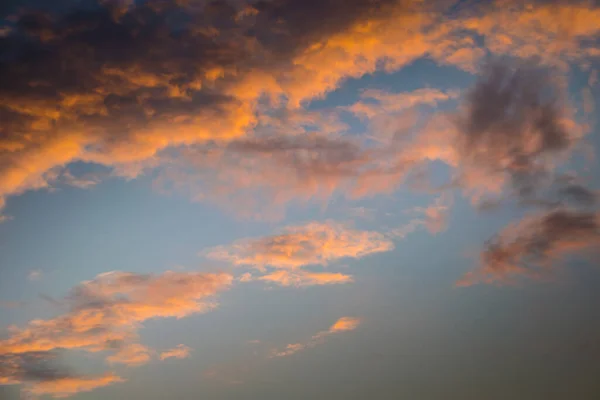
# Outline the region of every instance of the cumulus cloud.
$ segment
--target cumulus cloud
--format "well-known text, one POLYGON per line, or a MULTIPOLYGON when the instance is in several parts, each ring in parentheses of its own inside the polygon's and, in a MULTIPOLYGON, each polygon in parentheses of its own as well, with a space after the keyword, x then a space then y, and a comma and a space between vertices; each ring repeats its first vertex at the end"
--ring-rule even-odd
MULTIPOLYGON (((54 318, 43 320, 33 320, 22 329, 12 325, 9 329, 10 336, 0 341, 0 357, 13 361, 14 368, 2 371, 1 380, 13 384, 20 383, 29 384, 30 379, 24 373, 23 360, 44 358, 52 352, 63 349, 79 349, 90 352, 109 352, 106 361, 111 364, 140 365, 149 361, 155 352, 137 342, 137 333, 143 322, 151 319, 172 317, 179 318, 209 310, 216 305, 209 300, 232 283, 232 275, 222 273, 174 272, 168 271, 160 275, 111 272, 102 274, 75 287, 63 301, 69 307, 69 311, 54 318)), ((63 397, 78 390, 90 390, 95 387, 120 381, 110 374, 98 380, 69 376, 53 379, 46 379, 35 383, 30 390, 35 394, 55 392, 63 397)))
POLYGON ((581 211, 565 208, 560 208, 526 217, 522 220, 508 226, 487 242, 485 249, 481 252, 479 268, 467 274, 458 282, 458 286, 468 286, 479 282, 490 283, 510 283, 523 276, 532 278, 544 276, 559 262, 567 260, 583 250, 599 248, 600 242, 600 217, 598 213, 581 211))
POLYGON ((327 330, 319 332, 313 336, 309 341, 301 343, 294 343, 286 345, 283 349, 272 349, 270 357, 283 357, 292 355, 300 351, 310 348, 312 348, 323 343, 328 336, 355 330, 360 325, 361 321, 360 319, 352 317, 343 317, 338 320, 327 330))
POLYGON ((191 348, 182 344, 181 344, 176 347, 162 352, 161 352, 159 357, 161 361, 170 358, 174 358, 181 359, 189 357, 192 350, 191 348))
MULTIPOLYGON (((318 284, 346 283, 352 280, 350 276, 333 273, 310 272, 301 268, 308 266, 324 266, 344 258, 361 258, 370 254, 393 250, 393 242, 383 234, 377 232, 357 230, 333 221, 320 222, 312 222, 305 225, 288 227, 279 234, 251 239, 241 240, 230 245, 210 249, 204 254, 209 258, 227 262, 237 266, 253 267, 264 274, 268 268, 276 270, 255 279, 288 286, 302 286, 318 284)), ((252 276, 247 275, 243 280, 253 280, 252 276)))

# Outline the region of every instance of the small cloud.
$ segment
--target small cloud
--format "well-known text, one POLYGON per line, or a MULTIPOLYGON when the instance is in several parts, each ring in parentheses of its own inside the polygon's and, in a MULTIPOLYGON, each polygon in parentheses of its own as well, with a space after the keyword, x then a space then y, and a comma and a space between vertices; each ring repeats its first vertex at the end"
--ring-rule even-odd
POLYGON ((39 280, 43 276, 43 272, 40 270, 33 270, 28 273, 28 279, 31 281, 35 281, 39 280))
POLYGON ((353 331, 360 325, 361 321, 360 319, 353 317, 343 317, 339 319, 327 330, 319 332, 313 336, 309 341, 301 343, 294 343, 286 345, 283 349, 273 349, 270 356, 271 358, 276 357, 283 357, 292 355, 308 348, 314 347, 323 343, 326 338, 332 335, 345 332, 353 331))
POLYGON ((351 331, 357 328, 361 321, 360 319, 352 317, 343 317, 334 323, 329 330, 330 333, 334 333, 347 331, 351 331))
POLYGON ((182 344, 181 344, 176 347, 172 349, 161 352, 160 356, 160 360, 164 360, 169 358, 173 358, 182 359, 189 357, 192 350, 191 348, 182 344))

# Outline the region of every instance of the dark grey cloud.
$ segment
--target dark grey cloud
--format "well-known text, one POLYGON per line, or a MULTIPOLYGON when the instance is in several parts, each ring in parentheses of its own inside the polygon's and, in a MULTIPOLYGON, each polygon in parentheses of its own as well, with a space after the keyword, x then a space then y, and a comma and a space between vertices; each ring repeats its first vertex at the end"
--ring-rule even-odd
POLYGON ((0 355, 0 381, 4 380, 23 383, 32 382, 44 382, 55 381, 75 376, 72 371, 60 363, 58 359, 59 355, 55 350, 51 352, 31 352, 19 354, 6 354, 0 355))
POLYGON ((486 242, 485 246, 480 255, 480 265, 478 269, 466 275, 458 284, 469 285, 479 282, 495 282, 504 283, 513 281, 517 277, 521 276, 538 277, 544 275, 559 262, 578 255, 582 250, 599 248, 600 242, 600 217, 598 213, 560 207, 552 210, 529 216, 515 224, 510 225, 486 242))
POLYGON ((551 70, 540 66, 533 62, 512 61, 505 59, 494 59, 484 66, 482 73, 472 90, 467 95, 463 113, 457 120, 457 128, 459 135, 458 147, 461 156, 468 169, 486 172, 491 178, 508 176, 514 190, 522 197, 533 196, 538 185, 546 179, 552 168, 550 160, 570 148, 574 140, 574 136, 566 122, 569 118, 562 90, 551 70))

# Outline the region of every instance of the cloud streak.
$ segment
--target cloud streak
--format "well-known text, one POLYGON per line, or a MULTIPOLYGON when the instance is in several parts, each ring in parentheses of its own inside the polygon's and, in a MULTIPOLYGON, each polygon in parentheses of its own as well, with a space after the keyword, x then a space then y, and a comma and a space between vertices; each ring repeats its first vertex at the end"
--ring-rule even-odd
POLYGON ((352 331, 356 329, 361 323, 360 319, 352 317, 343 317, 338 320, 327 330, 319 332, 313 336, 309 341, 301 343, 294 343, 286 345, 283 349, 273 349, 270 356, 271 358, 278 357, 284 357, 293 355, 308 348, 312 348, 324 343, 325 339, 332 335, 352 331))

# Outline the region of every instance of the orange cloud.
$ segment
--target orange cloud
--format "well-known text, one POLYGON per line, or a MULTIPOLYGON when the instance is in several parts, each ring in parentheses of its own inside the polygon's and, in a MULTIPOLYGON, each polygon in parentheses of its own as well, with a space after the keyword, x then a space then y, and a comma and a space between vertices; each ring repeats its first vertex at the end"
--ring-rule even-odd
POLYGON ((559 208, 551 211, 527 217, 522 220, 507 227, 486 243, 486 247, 480 255, 480 265, 477 270, 467 273, 456 285, 461 286, 469 286, 479 282, 488 283, 510 283, 523 276, 533 278, 544 275, 558 262, 571 256, 575 256, 578 251, 597 248, 600 243, 600 215, 596 213, 559 208))
MULTIPOLYGON (((106 351, 110 353, 106 358, 107 363, 136 366, 148 363, 155 352, 136 342, 137 333, 143 322, 151 319, 173 317, 180 318, 212 309, 215 305, 210 299, 231 285, 233 277, 229 274, 221 273, 177 272, 168 271, 160 275, 147 275, 123 272, 111 272, 102 274, 75 287, 65 299, 65 304, 71 308, 67 313, 51 319, 30 321, 26 328, 9 327, 10 337, 0 340, 0 357, 10 361, 11 368, 4 371, 0 368, 0 382, 33 384, 28 390, 35 394, 52 393, 61 398, 76 392, 89 389, 120 381, 111 375, 98 380, 78 378, 60 375, 41 380, 35 375, 28 379, 27 370, 30 359, 36 362, 45 360, 53 351, 61 349, 79 349, 90 352, 106 351)), ((180 346, 178 354, 172 353, 174 357, 182 356, 186 349, 180 346)))
POLYGON ((330 333, 335 333, 347 331, 351 331, 357 328, 360 323, 360 321, 358 318, 348 317, 341 318, 332 325, 329 330, 330 333))
POLYGON ((527 3, 511 1, 496 1, 484 9, 477 15, 465 18, 460 24, 465 28, 484 36, 486 48, 497 54, 507 54, 525 59, 536 57, 549 64, 566 67, 573 62, 585 63, 597 49, 592 39, 596 37, 600 31, 600 9, 589 1, 581 1, 535 2, 527 3))
POLYGON ((181 344, 176 347, 172 349, 167 350, 160 353, 160 360, 164 360, 170 358, 174 358, 181 359, 189 357, 192 350, 191 348, 182 344, 181 344))
POLYGON ((133 343, 122 347, 115 353, 107 357, 106 361, 111 364, 124 364, 131 367, 135 366, 139 366, 148 363, 151 359, 152 355, 150 349, 140 344, 133 343))
POLYGON ((360 325, 361 321, 360 319, 352 317, 342 317, 333 324, 328 330, 322 331, 316 334, 308 341, 304 343, 295 343, 286 345, 283 349, 272 349, 270 357, 283 357, 292 355, 307 348, 311 348, 323 343, 324 340, 329 336, 340 333, 352 331, 356 329, 360 325))
MULTIPOLYGON (((132 177, 163 164, 162 151, 212 142, 228 142, 257 132, 262 119, 273 111, 284 109, 300 110, 302 104, 336 90, 346 78, 357 78, 381 69, 391 73, 422 57, 475 72, 486 50, 526 58, 536 55, 545 60, 583 63, 599 51, 587 39, 597 36, 600 11, 592 2, 535 2, 528 6, 512 1, 498 1, 479 7, 449 8, 449 3, 397 1, 371 3, 352 2, 341 9, 336 1, 329 2, 297 8, 286 0, 261 9, 237 3, 221 10, 232 22, 225 27, 207 18, 216 3, 202 4, 178 2, 170 7, 157 7, 154 3, 132 4, 126 8, 107 1, 98 13, 85 11, 90 24, 70 29, 70 21, 77 21, 78 10, 72 9, 73 15, 56 15, 51 18, 35 18, 36 23, 15 25, 15 29, 3 33, 3 40, 16 43, 10 63, 2 63, 0 166, 0 209, 9 197, 52 185, 60 174, 55 173, 76 161, 106 165, 120 176, 132 177), (190 18, 177 35, 163 34, 171 29, 168 22, 173 13, 183 12, 190 18), (30 44, 26 58, 20 53, 20 36, 27 36, 30 44), (98 26, 123 33, 121 38, 104 32, 98 26), (487 44, 482 49, 475 37, 482 34, 487 44), (156 23, 148 25, 145 14, 154 14, 156 23), (143 30, 148 33, 143 37, 134 33, 143 30), (307 22, 323 21, 318 25, 307 22)), ((282 187, 274 197, 277 201, 290 201, 300 192, 291 190, 292 185, 304 187, 303 192, 325 196, 358 175, 349 169, 362 168, 359 187, 353 194, 394 190, 406 172, 402 164, 385 165, 373 172, 363 158, 373 161, 368 151, 336 171, 323 171, 320 181, 311 176, 290 178, 291 183, 272 173, 257 185, 282 187)), ((230 173, 235 177, 233 189, 240 192, 265 172, 259 162, 257 173, 249 173, 254 167, 251 162, 230 173)), ((430 89, 422 93, 430 104, 445 100, 430 89)), ((355 107, 355 112, 372 112, 364 103, 355 107)), ((76 184, 89 186, 93 181, 64 180, 76 184)), ((391 98, 379 97, 384 103, 391 98)), ((32 17, 26 13, 17 18, 32 17)))
POLYGON ((298 287, 318 285, 324 285, 348 283, 354 282, 352 276, 339 273, 314 272, 299 270, 300 271, 278 270, 256 278, 259 280, 272 283, 275 283, 282 286, 294 286, 298 287))
POLYGON ((223 246, 211 249, 206 253, 207 257, 218 260, 226 261, 239 266, 251 266, 260 270, 270 267, 280 269, 295 269, 308 265, 327 265, 331 262, 347 257, 360 258, 375 253, 393 250, 393 243, 382 234, 377 232, 356 230, 332 221, 320 222, 312 222, 305 225, 288 227, 281 234, 254 239, 247 239, 239 241, 229 246, 223 246))
POLYGON ((107 374, 103 376, 84 378, 65 378, 49 381, 45 381, 27 385, 25 389, 25 394, 36 396, 48 395, 57 398, 66 398, 78 393, 91 391, 103 387, 118 383, 124 382, 125 380, 113 374, 107 374))

